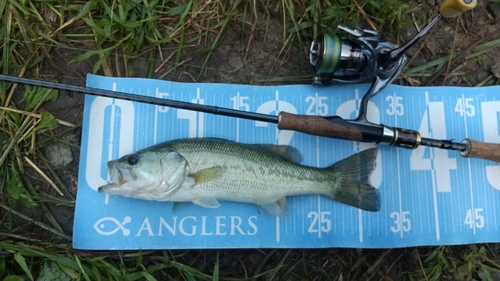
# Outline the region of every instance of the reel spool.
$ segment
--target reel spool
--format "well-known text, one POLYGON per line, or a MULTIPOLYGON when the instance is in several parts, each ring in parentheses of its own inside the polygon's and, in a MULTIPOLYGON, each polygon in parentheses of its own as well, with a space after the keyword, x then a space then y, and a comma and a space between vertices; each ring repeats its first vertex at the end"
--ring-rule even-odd
POLYGON ((312 42, 310 49, 310 62, 317 73, 313 79, 313 85, 317 87, 332 84, 361 83, 371 76, 374 67, 373 58, 374 55, 373 48, 379 44, 379 33, 372 30, 362 30, 358 28, 352 28, 345 25, 338 25, 338 29, 342 30, 350 34, 343 38, 337 35, 326 34, 312 42))
POLYGON ((320 86, 326 80, 331 76, 336 77, 343 77, 354 83, 367 79, 368 70, 367 72, 368 61, 371 59, 367 53, 362 51, 362 47, 354 42, 341 38, 337 35, 333 35, 325 34, 322 39, 317 39, 312 42, 310 50, 310 62, 316 70, 317 74, 312 82, 316 86, 320 86), (321 84, 316 85, 317 81, 321 84))

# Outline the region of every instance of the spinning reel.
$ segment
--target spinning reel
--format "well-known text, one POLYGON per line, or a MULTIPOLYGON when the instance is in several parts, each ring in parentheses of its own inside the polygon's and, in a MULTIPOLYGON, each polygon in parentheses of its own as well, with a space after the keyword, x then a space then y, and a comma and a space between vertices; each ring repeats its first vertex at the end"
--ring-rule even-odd
POLYGON ((381 91, 401 73, 407 61, 405 52, 421 38, 443 17, 453 17, 476 6, 478 0, 447 0, 442 3, 439 14, 423 29, 411 39, 400 47, 396 47, 388 42, 381 42, 379 33, 373 30, 349 27, 345 25, 338 25, 337 29, 345 32, 347 36, 343 37, 327 34, 314 40, 310 48, 310 62, 316 72, 312 84, 317 87, 333 84, 355 84, 363 82, 371 78, 371 86, 362 99, 358 116, 353 122, 369 123, 366 118, 367 106, 369 99, 381 91))

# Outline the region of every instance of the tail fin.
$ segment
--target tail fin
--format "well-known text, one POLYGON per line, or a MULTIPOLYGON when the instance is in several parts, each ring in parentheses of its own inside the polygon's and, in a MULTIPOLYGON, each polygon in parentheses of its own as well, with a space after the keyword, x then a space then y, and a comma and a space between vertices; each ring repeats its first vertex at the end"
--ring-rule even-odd
POLYGON ((357 207, 364 210, 376 212, 380 210, 381 199, 379 191, 370 184, 370 176, 376 165, 375 161, 378 153, 378 148, 371 148, 358 153, 336 163, 327 169, 334 171, 340 181, 340 185, 337 185, 331 197, 340 202, 357 207))

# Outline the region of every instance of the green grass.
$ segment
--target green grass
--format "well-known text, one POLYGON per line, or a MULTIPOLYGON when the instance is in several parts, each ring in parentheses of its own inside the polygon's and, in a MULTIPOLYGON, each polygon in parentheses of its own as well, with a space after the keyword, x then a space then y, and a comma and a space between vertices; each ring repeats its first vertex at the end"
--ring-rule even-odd
MULTIPOLYGON (((22 1, 0 1, 1 73, 54 81, 76 79, 87 71, 112 76, 178 77, 186 75, 198 80, 214 72, 241 75, 237 82, 276 83, 295 81, 310 81, 312 73, 279 72, 291 57, 307 48, 308 43, 326 29, 331 33, 337 22, 377 29, 382 33, 385 40, 398 40, 398 30, 409 21, 408 14, 415 11, 402 1, 346 1, 236 0, 230 1, 158 0, 22 1), (241 59, 243 66, 229 69, 219 69, 210 63, 217 49, 234 33, 240 34, 233 50, 241 59), (258 77, 244 67, 244 63, 252 63, 252 58, 264 53, 273 61, 266 73, 258 77), (255 33, 263 33, 265 38, 278 40, 278 48, 269 50, 256 40, 255 33), (280 30, 271 30, 268 24, 276 21, 282 25, 280 30)), ((52 90, 0 83, 0 280, 255 280, 349 280, 372 279, 393 280, 389 276, 411 280, 440 280, 444 275, 456 278, 452 271, 459 271, 465 281, 480 276, 490 277, 500 269, 495 252, 489 245, 478 245, 476 249, 465 247, 443 247, 394 250, 367 250, 343 249, 317 250, 163 251, 132 252, 124 251, 97 252, 72 250, 70 231, 56 219, 56 212, 73 212, 77 175, 70 168, 56 167, 45 158, 44 149, 56 142, 78 152, 76 141, 68 141, 65 137, 81 130, 69 120, 57 120, 54 112, 43 111, 44 106, 58 98, 60 93, 52 90)), ((423 80, 448 62, 447 56, 408 70, 402 76, 406 79, 423 80)), ((472 56, 484 48, 498 47, 498 41, 491 40, 473 50, 472 56)), ((491 77, 481 83, 487 85, 499 82, 491 77)), ((306 55, 300 62, 308 70, 306 55)))
POLYGON ((483 280, 496 280, 500 271, 500 265, 497 258, 489 245, 470 245, 472 246, 458 247, 442 246, 431 249, 427 249, 415 250, 421 270, 408 273, 409 280, 441 280, 445 279, 454 280, 471 280, 471 278, 480 278, 483 280))
MULTIPOLYGON (((445 67, 447 67, 448 63, 454 59, 465 55, 465 57, 469 59, 474 58, 478 56, 486 51, 492 50, 500 46, 500 39, 497 38, 495 39, 492 38, 491 40, 478 45, 464 53, 466 51, 459 51, 453 54, 445 56, 415 67, 408 69, 400 76, 404 78, 416 77, 420 80, 428 80, 424 79, 432 74, 430 73, 437 73, 445 67)), ((476 85, 470 85, 473 86, 480 86, 491 85, 495 84, 495 80, 492 75, 476 85)), ((498 79, 496 82, 498 85, 498 79)))

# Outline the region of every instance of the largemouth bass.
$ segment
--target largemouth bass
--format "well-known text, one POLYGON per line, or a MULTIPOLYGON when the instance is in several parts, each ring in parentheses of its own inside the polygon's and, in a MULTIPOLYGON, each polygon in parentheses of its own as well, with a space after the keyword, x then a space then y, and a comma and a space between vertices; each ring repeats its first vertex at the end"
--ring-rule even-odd
POLYGON ((365 150, 325 168, 308 167, 300 164, 300 154, 297 149, 289 146, 257 145, 243 144, 221 139, 206 139, 182 139, 170 141, 124 156, 117 160, 108 162, 108 169, 112 182, 99 188, 98 192, 148 200, 182 202, 192 202, 203 207, 216 208, 220 206, 219 201, 225 200, 257 204, 276 216, 285 216, 290 212, 285 199, 289 196, 312 194, 321 194, 343 203, 370 211, 378 211, 380 207, 380 192, 369 183, 369 177, 373 170, 378 152, 377 148, 365 150))

